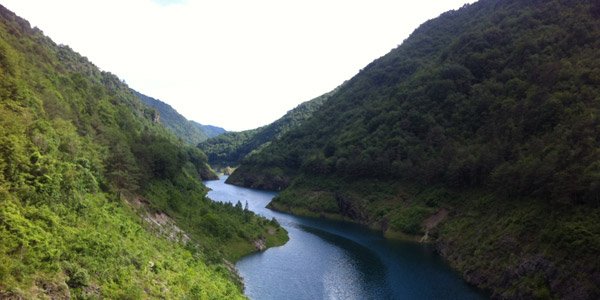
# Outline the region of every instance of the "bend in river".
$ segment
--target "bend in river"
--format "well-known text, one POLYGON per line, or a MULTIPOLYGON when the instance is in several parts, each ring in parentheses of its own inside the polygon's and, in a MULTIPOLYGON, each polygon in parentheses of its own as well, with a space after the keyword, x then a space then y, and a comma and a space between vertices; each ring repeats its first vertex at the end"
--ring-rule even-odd
POLYGON ((468 285, 438 256, 433 252, 429 245, 385 239, 380 232, 370 230, 362 226, 345 222, 299 217, 270 210, 265 207, 278 192, 254 190, 225 184, 226 175, 219 180, 205 182, 206 186, 212 189, 207 196, 215 201, 236 203, 240 201, 243 203, 248 202, 249 209, 269 219, 275 217, 289 233, 290 239, 287 244, 242 258, 235 265, 244 280, 245 286, 245 294, 251 299, 261 300, 276 299, 437 299, 443 300, 458 299, 464 300, 489 298, 485 293, 468 285))

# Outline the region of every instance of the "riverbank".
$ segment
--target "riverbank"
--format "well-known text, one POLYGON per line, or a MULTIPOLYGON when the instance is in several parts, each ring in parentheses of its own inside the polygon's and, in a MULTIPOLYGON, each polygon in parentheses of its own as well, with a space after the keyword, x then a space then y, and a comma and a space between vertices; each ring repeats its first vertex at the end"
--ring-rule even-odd
POLYGON ((389 229, 386 230, 379 224, 374 223, 368 224, 361 223, 355 220, 340 214, 321 212, 314 212, 302 207, 291 207, 282 205, 276 202, 271 201, 267 206, 267 208, 276 211, 306 218, 321 218, 329 220, 347 222, 359 225, 382 234, 386 238, 392 240, 425 243, 431 243, 431 239, 422 239, 426 236, 414 235, 410 235, 403 232, 389 229))
POLYGON ((224 248, 229 249, 227 253, 228 260, 233 263, 246 256, 261 252, 273 247, 277 247, 285 245, 289 240, 288 232, 284 228, 271 225, 264 227, 268 230, 261 235, 256 237, 252 240, 247 240, 227 243, 224 248))
POLYGON ((480 291, 468 286, 443 260, 432 251, 431 245, 387 239, 383 237, 380 230, 370 229, 355 222, 351 223, 330 220, 318 217, 307 218, 279 212, 265 207, 278 193, 274 191, 262 191, 225 184, 224 180, 217 182, 206 182, 207 186, 212 189, 208 196, 217 201, 234 203, 239 200, 243 202, 248 201, 249 209, 269 219, 276 218, 283 228, 289 232, 290 240, 284 246, 241 258, 236 264, 236 268, 244 279, 246 290, 245 294, 252 299, 395 299, 406 297, 413 299, 488 299, 488 297, 480 291), (430 288, 434 281, 436 289, 430 288))
POLYGON ((595 221, 600 215, 600 208, 581 205, 555 204, 533 199, 526 201, 504 197, 479 189, 455 191, 437 187, 416 188, 398 183, 373 180, 349 183, 319 178, 315 180, 302 179, 294 182, 269 204, 270 208, 297 215, 349 221, 382 231, 386 238, 415 241, 427 236, 427 242, 432 244, 436 250, 468 283, 491 292, 494 299, 544 299, 550 297, 558 297, 562 299, 595 299, 599 292, 597 282, 600 277, 600 265, 592 249, 600 249, 597 237, 600 233, 600 226, 595 221))

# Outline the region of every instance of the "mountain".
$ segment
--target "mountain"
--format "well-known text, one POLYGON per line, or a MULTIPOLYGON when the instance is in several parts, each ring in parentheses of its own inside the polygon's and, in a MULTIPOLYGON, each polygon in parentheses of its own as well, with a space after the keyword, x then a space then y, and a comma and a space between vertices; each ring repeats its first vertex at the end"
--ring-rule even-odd
POLYGON ((161 101, 134 91, 143 104, 157 109, 159 114, 157 119, 170 131, 189 145, 195 145, 208 139, 227 132, 226 130, 220 127, 209 125, 204 125, 194 121, 188 120, 169 105, 161 101))
POLYGON ((207 140, 208 136, 200 129, 180 114, 168 104, 135 91, 136 96, 141 100, 141 102, 147 106, 156 108, 158 111, 158 120, 170 131, 176 136, 182 139, 187 145, 196 145, 201 142, 207 140))
POLYGON ((254 150, 255 144, 262 144, 269 141, 258 141, 249 145, 250 141, 254 141, 257 133, 261 131, 264 127, 238 132, 228 132, 210 139, 202 143, 198 144, 198 148, 206 153, 212 167, 216 169, 220 169, 229 166, 237 166, 242 158, 250 152, 254 150))
POLYGON ((245 156, 252 152, 260 149, 286 132, 301 125, 304 122, 329 98, 337 91, 337 88, 331 92, 327 93, 316 98, 302 103, 295 108, 287 112, 283 117, 268 125, 255 129, 238 132, 229 132, 210 139, 199 144, 198 147, 208 155, 210 165, 216 168, 223 168, 229 166, 237 166, 245 156))
POLYGON ((227 130, 223 129, 223 128, 211 125, 204 125, 194 121, 190 121, 193 125, 200 129, 208 138, 212 138, 227 132, 227 130))
POLYGON ((600 52, 600 1, 482 0, 422 24, 400 46, 368 65, 330 97, 306 122, 284 134, 256 153, 247 156, 227 182, 258 188, 285 190, 269 205, 273 208, 298 214, 348 219, 382 230, 387 236, 429 241, 470 283, 492 291, 494 299, 600 299, 600 262, 597 258, 600 242, 600 52))
POLYGON ((269 245, 282 244, 287 240, 286 232, 276 224, 230 204, 215 203, 206 197, 207 189, 200 180, 215 175, 207 164, 207 156, 195 147, 186 145, 158 123, 157 109, 144 106, 133 91, 114 75, 102 71, 67 46, 55 44, 39 30, 0 5, 0 299, 206 299, 244 299, 241 282, 226 260, 234 261, 243 255, 257 251, 253 245, 257 237, 267 237, 269 245))

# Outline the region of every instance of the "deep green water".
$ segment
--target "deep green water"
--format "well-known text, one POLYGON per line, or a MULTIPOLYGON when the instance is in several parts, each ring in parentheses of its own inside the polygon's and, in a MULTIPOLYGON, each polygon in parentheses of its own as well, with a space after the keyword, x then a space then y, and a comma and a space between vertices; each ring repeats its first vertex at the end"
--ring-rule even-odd
POLYGON ((271 248, 263 252, 247 256, 236 263, 236 267, 243 278, 246 286, 245 293, 250 299, 259 300, 308 299, 306 300, 329 299, 351 300, 356 299, 428 299, 451 300, 487 299, 486 294, 468 285, 438 256, 426 245, 416 243, 386 240, 379 232, 370 230, 358 225, 344 222, 298 217, 269 210, 265 207, 277 193, 273 192, 255 190, 224 184, 226 176, 222 176, 220 181, 208 181, 204 183, 213 190, 207 196, 216 201, 237 203, 237 201, 248 202, 249 209, 270 219, 274 216, 289 233, 290 241, 282 247, 271 248))

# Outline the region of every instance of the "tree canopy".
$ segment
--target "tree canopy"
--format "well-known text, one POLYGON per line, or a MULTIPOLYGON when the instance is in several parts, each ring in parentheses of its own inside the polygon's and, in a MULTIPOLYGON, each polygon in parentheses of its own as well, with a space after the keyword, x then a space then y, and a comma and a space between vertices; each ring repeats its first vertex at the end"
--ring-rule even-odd
POLYGON ((280 244, 287 239, 285 231, 268 220, 206 198, 207 190, 200 179, 216 176, 207 164, 207 156, 196 147, 186 145, 157 122, 157 110, 142 104, 133 91, 114 75, 102 71, 67 46, 57 45, 38 29, 0 5, 0 299, 138 299, 147 298, 182 299, 244 299, 241 281, 232 279, 232 271, 223 263, 223 259, 234 260, 255 250, 251 242, 266 236, 272 244, 280 244))
POLYGON ((145 95, 136 91, 135 92, 136 96, 140 99, 143 104, 156 109, 156 113, 153 113, 152 117, 162 123, 165 127, 165 128, 184 141, 187 145, 196 145, 200 142, 207 140, 208 136, 199 128, 195 124, 188 120, 169 105, 161 101, 145 95))
POLYGON ((306 122, 275 139, 260 151, 247 157, 227 181, 236 184, 269 189, 287 188, 271 204, 273 208, 312 215, 337 214, 385 231, 434 236, 441 251, 474 284, 493 289, 499 297, 549 298, 576 295, 589 299, 598 298, 598 279, 591 279, 600 266, 591 254, 600 248, 600 228, 594 223, 600 204, 600 118, 600 4, 596 1, 482 0, 424 23, 393 51, 369 64, 331 96, 306 122), (442 209, 452 210, 451 217, 436 230, 428 231, 426 219, 442 209), (522 267, 538 264, 538 269, 522 267))
POLYGON ((220 135, 198 144, 198 147, 206 153, 208 157, 210 165, 216 168, 223 168, 229 166, 238 166, 246 156, 254 151, 258 151, 269 144, 273 140, 279 137, 285 133, 299 126, 304 122, 330 97, 335 93, 337 89, 333 91, 325 94, 309 101, 304 102, 286 113, 283 117, 268 125, 256 129, 239 132, 230 132, 220 135))

